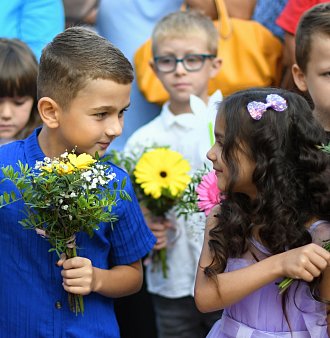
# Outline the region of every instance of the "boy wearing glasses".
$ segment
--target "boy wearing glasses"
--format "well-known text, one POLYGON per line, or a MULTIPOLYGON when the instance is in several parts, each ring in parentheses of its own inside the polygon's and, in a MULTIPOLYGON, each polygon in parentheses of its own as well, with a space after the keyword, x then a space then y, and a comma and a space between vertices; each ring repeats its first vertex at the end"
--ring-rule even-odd
MULTIPOLYGON (((133 153, 148 146, 167 146, 171 149, 180 152, 190 163, 192 172, 202 168, 207 161, 206 154, 212 143, 213 123, 215 119, 217 104, 223 98, 219 90, 208 98, 208 80, 219 72, 221 61, 217 56, 218 34, 211 20, 202 14, 192 11, 173 13, 163 18, 154 29, 152 37, 153 58, 151 66, 166 89, 169 93, 170 99, 163 107, 160 115, 150 122, 136 131, 128 140, 124 151, 133 153)), ((205 337, 215 320, 219 319, 221 313, 203 314, 196 309, 193 297, 193 289, 198 260, 202 245, 205 220, 203 213, 191 215, 187 219, 168 212, 167 219, 156 219, 151 216, 153 211, 149 210, 145 214, 148 225, 158 239, 154 251, 167 247, 168 277, 164 278, 161 270, 151 262, 147 267, 146 273, 148 290, 152 295, 159 337, 196 338, 205 337)))

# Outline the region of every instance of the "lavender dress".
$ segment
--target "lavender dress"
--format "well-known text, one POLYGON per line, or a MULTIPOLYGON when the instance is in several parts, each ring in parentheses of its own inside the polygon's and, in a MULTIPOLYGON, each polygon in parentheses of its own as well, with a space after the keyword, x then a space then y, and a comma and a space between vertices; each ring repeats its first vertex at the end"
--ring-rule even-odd
MULTIPOLYGON (((283 279, 279 279, 254 292, 237 303, 232 305, 224 310, 222 318, 216 322, 206 338, 229 338, 233 337, 242 338, 268 338, 272 337, 299 338, 328 338, 326 320, 326 308, 324 304, 316 301, 312 298, 309 287, 306 282, 295 282, 290 287, 286 301, 287 315, 290 327, 283 313, 281 301, 282 296, 279 293, 277 283, 283 279)), ((321 245, 322 241, 330 239, 330 224, 325 221, 317 221, 309 228, 314 242, 321 245)), ((250 252, 238 259, 229 259, 227 263, 226 271, 233 271, 254 264, 255 260, 250 252)), ((251 250, 257 257, 260 260, 270 255, 266 248, 252 239, 251 244, 251 250)))

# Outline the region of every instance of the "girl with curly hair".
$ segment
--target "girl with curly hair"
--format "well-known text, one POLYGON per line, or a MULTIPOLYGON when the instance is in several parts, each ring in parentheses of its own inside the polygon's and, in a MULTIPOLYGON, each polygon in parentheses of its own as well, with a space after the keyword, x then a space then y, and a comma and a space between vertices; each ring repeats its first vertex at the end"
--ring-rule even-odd
POLYGON ((330 156, 317 147, 325 143, 326 135, 321 125, 313 118, 311 110, 305 99, 296 94, 283 90, 271 88, 263 89, 259 88, 238 92, 226 98, 221 104, 216 118, 215 131, 216 142, 208 152, 207 156, 211 160, 218 179, 218 187, 226 193, 226 198, 207 220, 204 242, 195 284, 195 301, 200 311, 206 312, 224 309, 223 317, 215 324, 207 337, 253 337, 258 338, 275 337, 314 337, 323 338, 328 337, 330 324, 330 253, 321 246, 330 238, 330 156), (283 294, 279 294, 278 285, 285 276, 296 280, 283 294))

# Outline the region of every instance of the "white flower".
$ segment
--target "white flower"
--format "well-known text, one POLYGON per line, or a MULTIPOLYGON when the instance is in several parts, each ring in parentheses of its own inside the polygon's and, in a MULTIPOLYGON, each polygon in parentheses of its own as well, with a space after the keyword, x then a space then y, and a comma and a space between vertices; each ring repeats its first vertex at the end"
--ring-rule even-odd
POLYGON ((97 186, 96 183, 93 182, 89 187, 91 189, 96 189, 97 186))
POLYGON ((59 204, 62 204, 63 203, 63 199, 59 199, 59 204))
POLYGON ((75 192, 71 192, 70 197, 75 198, 73 197, 77 197, 77 194, 75 192))
POLYGON ((71 221, 73 219, 72 215, 68 215, 69 220, 71 221))
POLYGON ((116 174, 114 173, 112 173, 106 176, 106 177, 110 179, 111 180, 113 180, 116 176, 116 174))
POLYGON ((65 152, 59 156, 63 157, 61 158, 67 158, 68 154, 67 150, 66 152, 65 152))
POLYGON ((36 169, 40 169, 43 165, 43 161, 36 161, 35 168, 36 169))
POLYGON ((68 166, 65 164, 61 164, 60 167, 65 171, 69 170, 68 169, 68 166))
POLYGON ((45 157, 44 160, 45 163, 51 163, 52 162, 50 158, 49 157, 45 157))
POLYGON ((64 205, 60 207, 64 210, 67 210, 69 206, 68 205, 64 205))

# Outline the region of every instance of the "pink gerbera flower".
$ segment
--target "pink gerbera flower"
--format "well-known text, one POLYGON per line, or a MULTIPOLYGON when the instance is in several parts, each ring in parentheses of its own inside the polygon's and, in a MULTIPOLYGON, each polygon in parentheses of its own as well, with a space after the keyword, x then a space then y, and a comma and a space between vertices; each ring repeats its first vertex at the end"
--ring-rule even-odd
POLYGON ((207 174, 203 176, 201 182, 196 189, 198 196, 198 206, 201 211, 204 211, 206 216, 210 213, 211 209, 216 205, 220 203, 221 199, 221 192, 217 185, 217 176, 215 175, 215 171, 212 171, 207 174))

